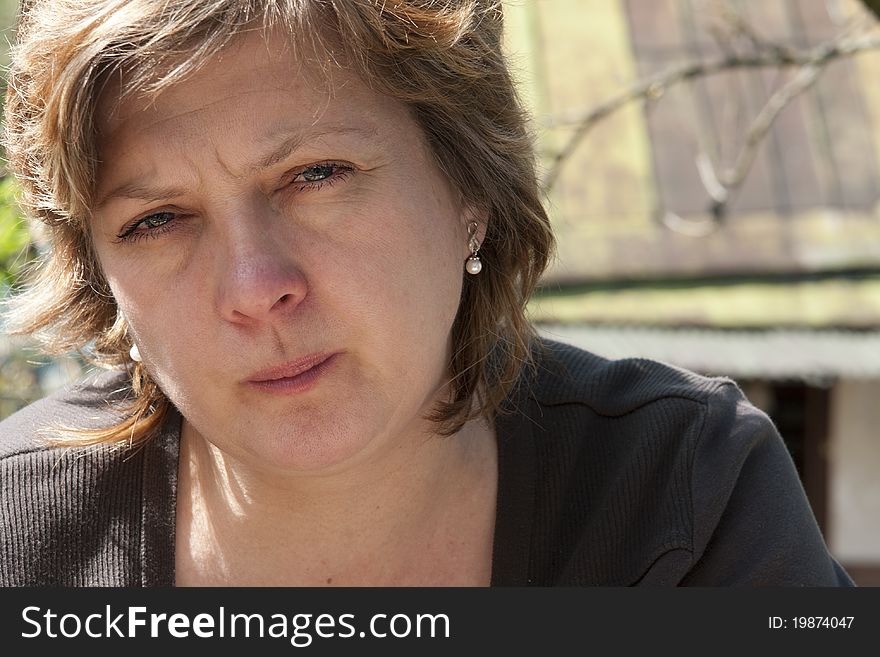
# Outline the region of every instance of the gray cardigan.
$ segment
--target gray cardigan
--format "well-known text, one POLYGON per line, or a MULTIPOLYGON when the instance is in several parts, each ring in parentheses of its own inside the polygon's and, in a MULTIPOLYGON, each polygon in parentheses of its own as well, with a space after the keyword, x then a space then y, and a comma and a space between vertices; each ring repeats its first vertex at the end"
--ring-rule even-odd
MULTIPOLYGON (((537 369, 525 373, 496 420, 499 477, 492 571, 492 585, 566 585, 851 586, 853 582, 827 551, 787 450, 769 418, 748 403, 733 381, 709 378, 648 360, 610 361, 551 341, 539 353, 537 369)), ((170 586, 174 584, 174 537, 180 415, 172 413, 160 434, 141 448, 49 448, 40 433, 53 426, 95 426, 113 421, 113 399, 127 392, 124 372, 105 373, 37 402, 0 423, 0 586, 170 586)))

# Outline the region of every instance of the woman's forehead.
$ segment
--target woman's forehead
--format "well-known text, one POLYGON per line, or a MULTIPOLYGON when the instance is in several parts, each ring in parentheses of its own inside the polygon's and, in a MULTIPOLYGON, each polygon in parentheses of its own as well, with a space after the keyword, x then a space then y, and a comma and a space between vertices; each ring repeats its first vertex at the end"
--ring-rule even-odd
MULTIPOLYGON (((154 80, 144 79, 142 75, 117 71, 107 79, 98 98, 97 111, 99 130, 110 128, 135 116, 141 117, 151 114, 183 114, 213 103, 223 103, 240 94, 252 93, 259 90, 265 93, 275 90, 299 94, 329 96, 340 78, 350 87, 351 76, 337 64, 332 66, 298 56, 289 46, 288 40, 281 35, 252 32, 241 35, 216 53, 202 61, 188 63, 192 71, 176 79, 169 72, 157 73, 154 80), (159 78, 163 83, 157 86, 159 78)), ((169 66, 183 68, 182 62, 169 66)))
POLYGON ((388 149, 385 145, 392 137, 397 147, 425 149, 425 143, 404 103, 373 91, 353 72, 340 68, 324 70, 302 63, 289 51, 280 56, 259 39, 251 39, 213 59, 191 76, 166 88, 153 98, 129 96, 120 100, 109 92, 97 116, 99 165, 93 208, 99 207, 120 190, 123 195, 128 194, 132 185, 139 186, 145 170, 167 169, 174 158, 187 158, 210 143, 217 159, 227 163, 235 175, 248 175, 276 165, 298 149, 340 150, 365 154, 388 149))

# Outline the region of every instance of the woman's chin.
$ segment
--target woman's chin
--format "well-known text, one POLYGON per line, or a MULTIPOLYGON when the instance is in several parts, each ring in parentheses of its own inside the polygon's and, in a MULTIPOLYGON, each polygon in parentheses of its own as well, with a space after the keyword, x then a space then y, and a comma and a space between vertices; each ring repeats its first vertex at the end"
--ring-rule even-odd
POLYGON ((220 449, 255 470, 280 474, 294 474, 298 473, 327 474, 342 471, 367 459, 383 440, 379 433, 366 423, 356 423, 338 416, 334 418, 324 418, 319 421, 309 422, 302 418, 295 422, 287 422, 279 426, 263 421, 240 435, 250 436, 246 442, 230 441, 224 444, 216 444, 220 449))
POLYGON ((294 408, 249 407, 230 403, 226 413, 220 413, 220 408, 192 419, 192 431, 218 449, 227 457, 257 471, 280 474, 335 474, 366 464, 391 454, 404 443, 411 443, 414 435, 429 430, 423 417, 428 402, 404 406, 374 395, 365 403, 359 395, 353 393, 322 400, 318 403, 300 403, 294 408))
POLYGON ((247 447, 254 467, 280 473, 330 473, 358 461, 358 457, 369 449, 370 441, 365 432, 353 432, 341 430, 331 431, 325 429, 317 432, 313 431, 302 432, 286 430, 265 437, 257 443, 247 447))

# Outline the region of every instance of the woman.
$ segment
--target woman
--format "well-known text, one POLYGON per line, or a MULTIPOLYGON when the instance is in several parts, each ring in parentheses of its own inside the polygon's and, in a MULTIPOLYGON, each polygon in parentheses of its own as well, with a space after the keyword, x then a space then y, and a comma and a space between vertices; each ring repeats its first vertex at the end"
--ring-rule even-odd
POLYGON ((19 331, 41 335, 51 350, 81 350, 108 372, 25 409, 0 425, 2 488, 0 583, 7 585, 408 585, 851 584, 823 542, 782 442, 765 416, 747 404, 734 384, 643 361, 611 362, 535 338, 523 308, 551 254, 552 238, 539 198, 529 137, 500 48, 501 8, 489 1, 132 0, 34 1, 23 15, 7 96, 7 150, 30 213, 48 226, 49 251, 12 315, 19 331))

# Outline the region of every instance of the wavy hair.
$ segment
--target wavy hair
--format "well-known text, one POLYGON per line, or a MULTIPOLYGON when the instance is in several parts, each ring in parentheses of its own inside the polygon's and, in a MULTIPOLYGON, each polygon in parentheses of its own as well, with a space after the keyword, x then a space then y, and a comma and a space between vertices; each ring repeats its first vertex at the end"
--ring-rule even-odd
POLYGON ((10 168, 22 187, 22 206, 29 217, 44 224, 49 247, 31 271, 28 283, 11 301, 7 319, 12 332, 35 335, 47 353, 81 352, 96 366, 129 368, 132 384, 120 423, 100 430, 67 430, 61 438, 78 444, 137 443, 156 433, 172 405, 142 366, 129 358, 130 337, 91 245, 89 222, 98 159, 95 123, 97 98, 112 75, 126 80, 120 94, 155 94, 192 74, 245 31, 283 29, 297 54, 308 53, 324 66, 349 66, 369 87, 406 103, 424 133, 437 164, 466 201, 489 217, 480 255, 487 264, 479 277, 465 276, 459 310, 453 326, 449 397, 430 413, 439 434, 452 434, 474 416, 494 417, 529 359, 534 332, 525 315, 525 306, 552 254, 553 239, 536 178, 533 141, 501 48, 502 10, 497 0, 32 0, 23 3, 16 45, 13 50, 5 106, 5 144, 10 168))

